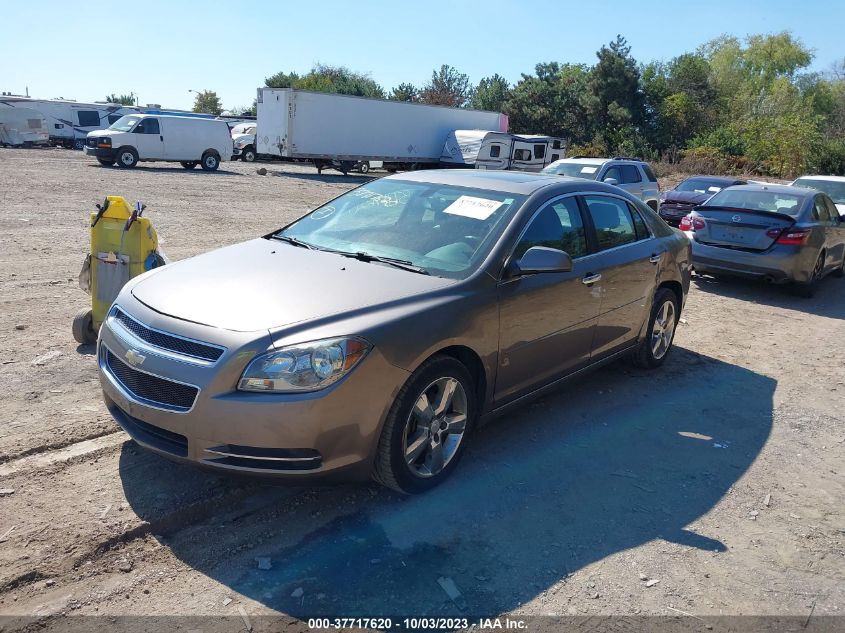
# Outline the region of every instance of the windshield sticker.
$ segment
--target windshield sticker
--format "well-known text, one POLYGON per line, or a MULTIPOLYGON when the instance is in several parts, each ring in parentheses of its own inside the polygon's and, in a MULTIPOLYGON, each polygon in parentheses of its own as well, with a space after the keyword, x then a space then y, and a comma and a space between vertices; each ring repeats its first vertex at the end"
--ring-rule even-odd
POLYGON ((351 191, 348 195, 355 197, 366 199, 370 204, 375 205, 389 207, 394 207, 407 201, 408 195, 408 191, 397 191, 386 194, 382 194, 368 189, 361 188, 351 191))
POLYGON ((596 167, 595 167, 586 166, 582 168, 580 173, 592 174, 596 172, 598 168, 596 167))
POLYGON ((480 220, 486 220, 504 203, 500 201, 468 196, 459 196, 453 203, 442 211, 445 213, 462 216, 480 220))
POLYGON ((712 186, 708 187, 708 192, 719 193, 717 192, 721 191, 721 188, 716 186, 712 186))

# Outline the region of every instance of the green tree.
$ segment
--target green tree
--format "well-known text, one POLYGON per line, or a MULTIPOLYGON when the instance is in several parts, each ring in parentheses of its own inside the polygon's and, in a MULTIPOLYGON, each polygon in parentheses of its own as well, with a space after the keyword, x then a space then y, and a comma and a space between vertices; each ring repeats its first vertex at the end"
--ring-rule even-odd
POLYGON ((387 99, 398 101, 413 102, 419 101, 419 93, 416 87, 410 83, 400 83, 399 85, 393 88, 387 99))
POLYGON ((473 92, 470 102, 470 106, 476 109, 501 112, 510 94, 510 86, 506 79, 498 74, 481 79, 473 92))
POLYGON ((204 91, 197 92, 193 108, 193 112, 219 115, 223 110, 222 104, 216 92, 208 90, 202 90, 204 91))
POLYGON ((116 95, 113 93, 106 97, 106 102, 123 105, 135 105, 136 99, 134 93, 130 93, 127 95, 116 95))
POLYGON ((420 90, 420 100, 425 103, 455 107, 464 107, 471 97, 471 88, 468 76, 461 73, 453 67, 445 64, 438 70, 432 71, 432 77, 429 83, 420 90))
POLYGON ((265 86, 273 88, 292 88, 319 92, 343 94, 376 98, 384 98, 385 94, 383 88, 368 76, 351 70, 345 67, 317 64, 305 75, 301 76, 294 72, 287 73, 280 72, 265 79, 265 86))

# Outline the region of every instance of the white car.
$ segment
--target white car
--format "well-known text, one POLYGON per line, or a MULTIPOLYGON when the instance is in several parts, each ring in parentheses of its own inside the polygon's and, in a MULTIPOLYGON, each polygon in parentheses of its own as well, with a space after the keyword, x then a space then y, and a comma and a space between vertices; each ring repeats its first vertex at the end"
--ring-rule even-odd
POLYGON ((255 144, 256 126, 255 122, 239 123, 231 128, 231 135, 234 147, 234 154, 232 160, 240 159, 246 162, 253 162, 256 157, 255 144))
POLYGON ((828 194, 835 204, 841 217, 845 218, 845 176, 806 175, 800 177, 791 183, 792 186, 796 186, 810 188, 818 190, 828 194))
POLYGON ((179 162, 185 169, 192 169, 199 165, 206 171, 215 171, 222 161, 230 161, 233 154, 233 144, 227 123, 222 120, 198 117, 166 115, 133 114, 122 117, 106 129, 90 132, 86 138, 85 153, 96 158, 104 166, 110 166, 115 163, 124 168, 134 168, 139 161, 168 161, 179 162))

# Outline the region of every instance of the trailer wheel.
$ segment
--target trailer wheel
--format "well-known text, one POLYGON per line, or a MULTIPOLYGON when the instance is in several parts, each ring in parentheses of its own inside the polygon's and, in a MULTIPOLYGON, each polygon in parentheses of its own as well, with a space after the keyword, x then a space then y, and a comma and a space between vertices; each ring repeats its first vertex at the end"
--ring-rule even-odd
POLYGON ((188 169, 188 170, 193 169, 198 165, 198 161, 182 161, 180 163, 183 168, 188 169))
POLYGON ((85 140, 83 139, 76 139, 73 143, 73 149, 78 150, 83 150, 85 146, 85 140))
POLYGON ((81 310, 74 316, 72 324, 72 331, 74 339, 79 343, 84 345, 96 343, 97 339, 97 333, 94 329, 93 324, 93 316, 91 308, 86 308, 81 310))
POLYGON ((139 158, 137 151, 131 147, 123 147, 118 150, 117 154, 118 158, 117 163, 121 168, 133 168, 137 165, 139 158))
POLYGON ((207 150, 203 155, 201 159, 200 166, 205 171, 214 171, 218 169, 220 163, 220 159, 219 155, 215 151, 207 150))

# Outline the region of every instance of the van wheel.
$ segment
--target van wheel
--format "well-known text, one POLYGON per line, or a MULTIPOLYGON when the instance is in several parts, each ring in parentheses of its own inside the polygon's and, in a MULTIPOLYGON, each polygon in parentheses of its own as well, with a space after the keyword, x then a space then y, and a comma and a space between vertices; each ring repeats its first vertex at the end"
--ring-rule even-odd
POLYGON ((137 165, 139 158, 138 153, 132 147, 123 147, 118 150, 117 155, 118 156, 117 163, 121 168, 133 168, 137 165))
POLYGON ((367 174, 370 170, 370 166, 368 161, 363 161, 360 167, 360 173, 365 174, 367 174))
POLYGON ((211 151, 206 151, 202 156, 200 164, 202 169, 206 171, 214 171, 218 169, 220 163, 220 159, 219 155, 215 152, 211 151))
POLYGON ((655 296, 647 331, 645 337, 634 353, 633 360, 635 365, 644 368, 656 368, 663 363, 671 348, 680 312, 678 299, 674 292, 666 288, 660 288, 655 296))
POLYGON ((115 162, 104 159, 99 159, 100 158, 97 159, 100 164, 105 167, 111 167, 114 163, 115 162))
POLYGON ((182 161, 181 163, 180 161, 181 166, 186 169, 193 169, 198 165, 198 161, 182 161))
POLYGON ((435 356, 427 361, 414 372, 400 391, 389 412, 379 442, 372 476, 380 483, 404 494, 419 493, 431 489, 446 479, 455 468, 465 448, 477 414, 477 403, 473 380, 467 368, 456 359, 446 356, 435 356))
POLYGON ((97 339, 97 333, 94 329, 93 324, 93 314, 90 308, 80 310, 74 317, 72 324, 72 331, 74 339, 79 343, 84 345, 96 343, 97 339))
POLYGON ((254 148, 247 146, 242 152, 242 160, 245 162, 254 162, 256 157, 254 148))

